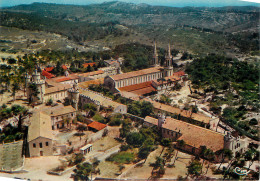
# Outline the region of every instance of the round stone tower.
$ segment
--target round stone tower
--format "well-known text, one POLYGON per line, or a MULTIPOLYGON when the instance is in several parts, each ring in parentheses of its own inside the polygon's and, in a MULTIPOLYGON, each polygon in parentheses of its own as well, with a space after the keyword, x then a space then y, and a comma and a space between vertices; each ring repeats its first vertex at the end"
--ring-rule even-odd
MULTIPOLYGON (((31 99, 31 103, 36 102, 44 103, 45 87, 45 80, 42 80, 39 71, 38 73, 36 68, 32 75, 32 79, 29 83, 28 81, 27 94, 27 98, 30 99, 31 99)), ((27 80, 29 80, 28 77, 27 80)))
POLYGON ((69 99, 71 104, 76 110, 78 109, 79 97, 79 91, 78 84, 75 80, 72 88, 68 90, 69 95, 69 99))

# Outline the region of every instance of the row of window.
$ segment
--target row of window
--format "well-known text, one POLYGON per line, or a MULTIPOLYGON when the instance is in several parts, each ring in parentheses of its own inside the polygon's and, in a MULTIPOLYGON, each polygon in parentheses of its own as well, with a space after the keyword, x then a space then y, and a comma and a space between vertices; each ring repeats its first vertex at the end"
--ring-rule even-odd
MULTIPOLYGON (((167 134, 173 136, 174 132, 169 130, 163 129, 162 132, 167 134)), ((176 135, 177 137, 177 132, 176 135)))
MULTIPOLYGON (((43 144, 41 143, 39 143, 39 147, 42 148, 43 146, 43 144)), ((36 143, 33 143, 33 147, 36 148, 36 143)), ((46 144, 44 145, 49 146, 49 143, 47 142, 44 143, 46 144)))
POLYGON ((158 77, 159 79, 159 74, 155 74, 151 75, 147 75, 143 77, 137 77, 131 80, 130 78, 130 80, 126 80, 120 81, 117 83, 117 87, 122 87, 130 85, 144 82, 157 79, 158 77), (128 81, 128 85, 127 83, 128 81))
MULTIPOLYGON (((59 93, 54 94, 56 95, 52 95, 47 98, 49 99, 50 98, 54 99, 56 97, 57 100, 58 96, 59 93)), ((61 97, 63 97, 63 93, 65 98, 67 96, 67 92, 65 90, 64 94, 62 91, 61 93, 61 97)))
MULTIPOLYGON (((60 116, 61 119, 63 119, 70 116, 69 115, 69 114, 68 114, 64 116, 60 116)), ((72 113, 70 114, 73 118, 74 114, 74 113, 72 113)), ((59 120, 59 116, 58 117, 57 115, 56 120, 59 120)), ((52 121, 53 120, 56 118, 52 117, 52 121)))
POLYGON ((235 149, 239 148, 240 147, 240 143, 238 143, 235 145, 235 149))

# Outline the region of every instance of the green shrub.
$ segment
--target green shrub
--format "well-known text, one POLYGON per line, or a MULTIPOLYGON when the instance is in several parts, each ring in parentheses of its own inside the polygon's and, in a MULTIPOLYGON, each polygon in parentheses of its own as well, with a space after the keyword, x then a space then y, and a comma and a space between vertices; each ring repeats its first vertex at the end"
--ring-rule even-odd
POLYGON ((93 117, 94 120, 100 122, 101 123, 105 123, 104 117, 100 114, 98 113, 96 113, 93 117))
POLYGON ((115 118, 113 119, 109 122, 110 127, 111 126, 119 126, 120 125, 122 121, 118 118, 115 118))
POLYGON ((253 118, 249 121, 250 126, 251 125, 257 125, 258 123, 257 119, 253 118))
POLYGON ((121 152, 113 154, 108 158, 105 160, 108 161, 114 162, 118 164, 123 164, 127 163, 125 164, 131 163, 134 159, 135 158, 134 153, 124 152, 121 152))

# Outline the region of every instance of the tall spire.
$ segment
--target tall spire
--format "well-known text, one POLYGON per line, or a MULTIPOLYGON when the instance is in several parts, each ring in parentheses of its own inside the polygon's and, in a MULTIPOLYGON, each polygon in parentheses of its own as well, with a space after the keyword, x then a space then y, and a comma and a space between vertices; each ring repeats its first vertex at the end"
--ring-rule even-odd
POLYGON ((171 67, 172 65, 172 58, 171 51, 170 42, 168 45, 167 55, 166 53, 165 59, 165 63, 166 67, 171 67))
POLYGON ((153 62, 153 66, 159 66, 158 56, 156 44, 156 41, 154 41, 154 49, 153 62))
POLYGON ((171 52, 170 42, 168 45, 168 56, 171 57, 172 57, 171 52))

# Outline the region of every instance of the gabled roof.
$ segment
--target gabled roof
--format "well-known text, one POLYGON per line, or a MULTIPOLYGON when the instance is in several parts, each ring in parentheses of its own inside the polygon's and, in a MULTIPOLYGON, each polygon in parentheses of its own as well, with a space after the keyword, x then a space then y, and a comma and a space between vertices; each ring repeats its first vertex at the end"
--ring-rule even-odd
POLYGON ((164 68, 162 67, 151 67, 153 68, 141 69, 143 70, 134 71, 126 73, 114 75, 110 76, 110 77, 116 81, 117 80, 125 79, 134 77, 144 75, 153 73, 158 72, 159 72, 164 68))
POLYGON ((42 69, 42 73, 40 73, 48 79, 55 77, 56 76, 52 74, 47 71, 43 70, 42 69))
POLYGON ((178 120, 171 118, 166 118, 166 120, 164 124, 162 124, 162 128, 163 128, 177 132, 179 132, 182 134, 179 140, 184 140, 186 144, 190 145, 194 147, 198 148, 201 146, 205 146, 209 148, 215 152, 224 148, 224 137, 225 136, 220 133, 204 128, 178 120))
POLYGON ((97 85, 104 84, 104 78, 100 78, 102 79, 88 80, 90 81, 81 82, 79 83, 79 87, 84 88, 88 88, 89 86, 89 85, 93 84, 97 85))
POLYGON ((146 116, 144 121, 148 123, 152 124, 156 126, 158 126, 158 119, 152 118, 154 117, 146 116))
POLYGON ((190 118, 190 117, 195 120, 201 122, 208 124, 212 118, 209 117, 205 115, 198 113, 193 113, 190 111, 184 110, 174 107, 164 104, 154 101, 145 99, 144 99, 145 100, 151 102, 153 104, 154 108, 171 113, 179 115, 177 114, 179 114, 184 117, 190 118))
POLYGON ((48 115, 42 112, 35 112, 30 119, 31 124, 30 125, 28 131, 28 142, 29 142, 39 137, 45 137, 43 138, 53 139, 51 123, 51 117, 48 115))
POLYGON ((70 80, 75 80, 79 78, 76 74, 71 74, 67 76, 61 76, 54 78, 51 79, 51 81, 58 82, 62 82, 70 80))
POLYGON ((46 67, 44 70, 48 72, 52 71, 54 68, 55 67, 46 67))
POLYGON ((104 129, 106 126, 107 128, 107 125, 99 122, 94 121, 88 125, 88 127, 98 130, 98 131, 104 129))
POLYGON ((61 65, 62 69, 67 70, 68 69, 66 65, 62 65, 62 67, 61 65))
POLYGON ((98 70, 96 71, 88 72, 86 73, 78 74, 78 76, 85 77, 96 75, 101 74, 105 73, 104 72, 103 70, 98 70))
POLYGON ((154 91, 156 91, 156 90, 152 85, 152 81, 147 81, 149 82, 145 82, 138 84, 136 84, 132 85, 119 88, 120 91, 124 91, 133 93, 139 95, 144 95, 150 93, 154 91))
POLYGON ((173 75, 180 77, 185 75, 185 72, 184 71, 181 71, 173 73, 173 75))
POLYGON ((52 117, 53 116, 58 116, 67 114, 76 112, 76 109, 71 106, 72 105, 67 106, 59 105, 60 106, 50 107, 49 109, 49 107, 41 111, 44 113, 52 117))
POLYGON ((94 62, 91 63, 85 63, 84 62, 83 67, 86 68, 89 66, 93 67, 93 66, 97 64, 94 62))

